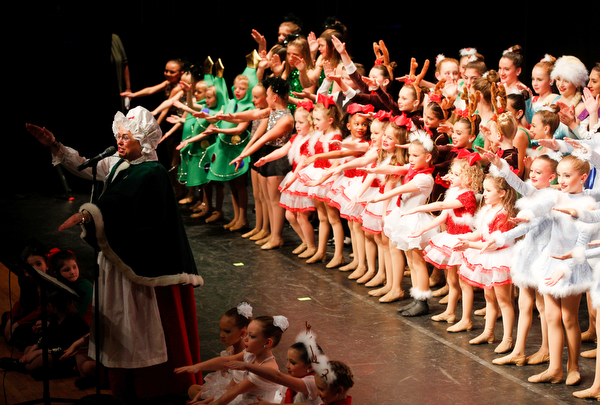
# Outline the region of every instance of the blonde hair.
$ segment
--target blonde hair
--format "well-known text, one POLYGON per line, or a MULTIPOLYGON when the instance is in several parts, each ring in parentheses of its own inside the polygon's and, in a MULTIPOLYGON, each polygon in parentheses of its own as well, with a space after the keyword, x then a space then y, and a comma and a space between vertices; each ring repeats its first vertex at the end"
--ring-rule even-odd
POLYGON ((484 180, 490 181, 498 191, 505 191, 504 195, 501 199, 501 203, 503 207, 507 214, 503 224, 506 224, 510 218, 515 217, 518 211, 515 206, 517 198, 517 194, 515 190, 511 187, 503 177, 495 177, 491 174, 487 174, 484 180))
POLYGON ((475 193, 479 193, 480 192, 484 177, 483 171, 481 167, 477 162, 472 165, 465 159, 454 159, 450 165, 450 169, 457 168, 460 172, 460 177, 464 185, 475 193))
POLYGON ((341 131, 342 127, 342 117, 338 107, 334 104, 331 104, 327 109, 323 104, 319 103, 314 106, 313 114, 316 112, 320 112, 328 119, 333 117, 333 121, 331 127, 337 130, 341 131))
MULTIPOLYGON (((393 132, 397 145, 402 145, 407 143, 408 135, 408 131, 405 126, 397 126, 395 123, 391 122, 386 126, 386 131, 387 127, 392 126, 393 132)), ((407 154, 407 150, 398 146, 397 146, 395 151, 390 160, 390 165, 397 165, 402 166, 408 162, 407 154)), ((378 154, 378 162, 381 163, 387 156, 386 152, 383 149, 379 149, 378 154)), ((392 176, 390 175, 386 176, 386 182, 392 176)))
POLYGON ((512 140, 516 134, 518 130, 518 123, 514 117, 511 112, 507 112, 500 114, 497 118, 497 126, 500 133, 505 137, 510 140, 512 140))
POLYGON ((573 155, 568 155, 563 157, 559 163, 559 165, 563 163, 570 163, 576 171, 580 174, 584 174, 589 175, 591 168, 589 162, 580 159, 573 155))

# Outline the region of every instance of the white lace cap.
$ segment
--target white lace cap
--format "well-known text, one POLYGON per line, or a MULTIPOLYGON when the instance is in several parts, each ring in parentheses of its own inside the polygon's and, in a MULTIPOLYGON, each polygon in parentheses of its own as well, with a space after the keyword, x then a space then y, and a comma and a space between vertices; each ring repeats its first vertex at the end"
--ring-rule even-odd
POLYGON ((289 323, 288 319, 284 316, 279 315, 273 317, 273 324, 274 326, 279 328, 283 332, 284 332, 288 329, 289 325, 289 323))
POLYGON ((133 138, 139 141, 141 146, 143 155, 147 155, 154 154, 159 141, 162 137, 162 132, 159 125, 151 113, 145 108, 138 106, 128 111, 126 116, 121 112, 116 112, 112 126, 115 137, 118 135, 120 127, 125 127, 133 136, 133 138))
POLYGON ((476 54, 477 53, 477 49, 475 48, 464 48, 460 50, 459 53, 461 57, 468 56, 472 56, 476 54))
POLYGON ((237 310, 238 314, 246 318, 246 319, 250 319, 252 316, 253 310, 252 306, 248 303, 246 302, 242 302, 237 306, 237 310))

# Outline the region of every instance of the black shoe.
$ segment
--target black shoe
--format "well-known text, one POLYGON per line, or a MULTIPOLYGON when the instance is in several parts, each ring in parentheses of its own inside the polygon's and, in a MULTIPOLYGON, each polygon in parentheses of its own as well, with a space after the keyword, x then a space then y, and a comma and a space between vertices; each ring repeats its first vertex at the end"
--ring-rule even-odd
POLYGON ((416 305, 416 301, 414 298, 413 301, 408 304, 401 307, 396 310, 398 311, 396 312, 401 313, 411 308, 416 305))
POLYGON ((407 317, 413 317, 425 315, 429 313, 429 307, 427 301, 428 300, 415 300, 415 305, 414 305, 410 308, 402 312, 401 313, 402 316, 407 317))
POLYGON ((6 357, 0 359, 0 368, 4 369, 8 371, 16 371, 24 373, 27 373, 27 371, 24 363, 20 363, 18 359, 14 358, 6 357))

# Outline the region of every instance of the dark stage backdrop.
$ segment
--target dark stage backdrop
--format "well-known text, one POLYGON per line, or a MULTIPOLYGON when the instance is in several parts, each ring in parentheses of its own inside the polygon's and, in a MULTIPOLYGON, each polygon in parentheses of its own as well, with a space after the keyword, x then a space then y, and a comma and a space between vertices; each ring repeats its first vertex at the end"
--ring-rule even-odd
MULTIPOLYGON (((305 32, 321 33, 323 20, 334 15, 347 26, 350 35, 349 48, 356 61, 370 67, 374 60, 371 43, 383 39, 389 48, 392 60, 398 63, 397 76, 406 73, 412 56, 422 63, 428 57, 433 64, 438 52, 454 58, 462 47, 476 47, 485 57, 489 68, 496 68, 503 50, 517 43, 525 48, 526 62, 522 77, 527 84, 532 66, 547 53, 558 57, 564 54, 575 54, 590 68, 598 60, 597 29, 585 21, 591 17, 597 20, 597 10, 592 9, 591 2, 577 2, 577 9, 570 9, 562 3, 559 10, 549 8, 549 2, 526 0, 508 5, 504 2, 451 2, 435 0, 416 2, 312 1, 285 2, 261 1, 240 3, 235 1, 137 1, 64 1, 12 2, 7 15, 19 22, 5 37, 15 48, 16 58, 6 56, 11 72, 8 86, 14 86, 19 105, 10 108, 16 115, 5 116, 11 123, 3 147, 3 193, 60 193, 61 186, 47 152, 24 131, 25 122, 46 126, 54 132, 59 140, 80 150, 88 156, 95 155, 113 143, 111 124, 117 101, 112 69, 109 62, 111 32, 118 33, 128 54, 133 91, 162 81, 164 65, 171 58, 184 58, 201 63, 207 56, 222 60, 228 82, 245 67, 245 56, 256 47, 250 34, 253 27, 265 35, 270 46, 275 43, 279 24, 286 13, 293 13, 304 22, 305 32)), ((151 109, 161 101, 160 97, 148 97, 134 101, 151 109)), ((69 175, 69 185, 75 189, 89 191, 89 185, 69 175)))

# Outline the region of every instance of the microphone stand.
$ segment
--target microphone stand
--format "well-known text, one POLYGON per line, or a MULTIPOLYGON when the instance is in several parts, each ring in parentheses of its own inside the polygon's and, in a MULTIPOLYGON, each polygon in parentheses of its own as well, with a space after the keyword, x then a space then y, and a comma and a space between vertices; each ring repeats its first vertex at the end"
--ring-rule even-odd
MULTIPOLYGON (((94 250, 95 261, 94 259, 94 307, 93 316, 94 334, 95 350, 96 372, 96 390, 95 394, 88 395, 81 398, 75 403, 80 405, 87 404, 117 404, 117 402, 111 395, 101 394, 101 368, 99 360, 100 356, 101 339, 100 328, 99 299, 99 275, 100 271, 98 262, 99 248, 95 245, 94 250)), ((98 198, 97 185, 97 162, 92 163, 92 195, 91 202, 95 204, 98 198)))

